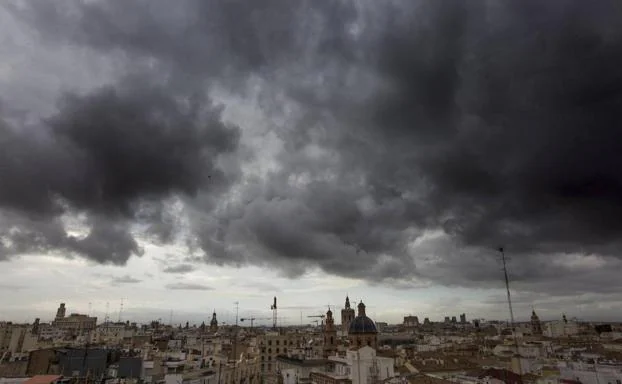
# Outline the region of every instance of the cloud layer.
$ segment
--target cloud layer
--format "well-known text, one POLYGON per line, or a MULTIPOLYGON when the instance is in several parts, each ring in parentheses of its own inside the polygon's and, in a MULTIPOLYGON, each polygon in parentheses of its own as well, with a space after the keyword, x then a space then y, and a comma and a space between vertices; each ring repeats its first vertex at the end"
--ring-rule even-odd
POLYGON ((164 0, 118 2, 64 2, 62 8, 38 1, 26 9, 5 5, 9 12, 40 33, 48 45, 78 44, 108 58, 121 52, 126 64, 117 82, 84 94, 61 97, 57 114, 29 127, 6 120, 0 127, 0 240, 0 258, 27 252, 59 251, 82 255, 95 261, 120 264, 141 253, 136 236, 146 236, 149 241, 186 242, 199 260, 215 264, 275 266, 291 277, 316 266, 330 273, 407 286, 429 281, 448 285, 489 286, 500 278, 494 250, 503 244, 516 262, 513 279, 546 292, 558 289, 554 279, 581 276, 563 292, 608 290, 600 283, 607 269, 617 265, 622 227, 621 125, 622 121, 622 10, 614 0, 595 4, 528 1, 467 2, 411 1, 374 2, 269 0, 246 2, 185 0, 173 12, 164 0), (266 133, 249 120, 237 127, 226 123, 212 99, 222 90, 251 102, 271 124, 266 133), (65 215, 82 216, 90 234, 79 236, 68 232, 65 215), (253 145, 252 138, 271 134, 279 144, 276 149, 253 145), (251 170, 270 159, 277 165, 261 175, 251 170), (144 76, 127 76, 139 64, 144 76))

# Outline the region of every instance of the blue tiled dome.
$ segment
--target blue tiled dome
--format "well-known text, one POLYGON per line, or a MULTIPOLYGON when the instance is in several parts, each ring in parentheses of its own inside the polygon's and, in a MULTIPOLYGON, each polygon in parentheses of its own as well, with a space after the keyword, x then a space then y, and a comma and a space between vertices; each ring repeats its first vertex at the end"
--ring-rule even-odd
POLYGON ((358 315, 352 321, 349 328, 348 333, 350 334, 373 333, 377 333, 377 329, 373 320, 366 316, 365 311, 365 306, 361 301, 358 306, 358 315))
POLYGON ((369 333, 377 333, 377 330, 374 321, 367 316, 363 315, 364 316, 358 316, 353 319, 350 325, 348 333, 350 334, 369 333))

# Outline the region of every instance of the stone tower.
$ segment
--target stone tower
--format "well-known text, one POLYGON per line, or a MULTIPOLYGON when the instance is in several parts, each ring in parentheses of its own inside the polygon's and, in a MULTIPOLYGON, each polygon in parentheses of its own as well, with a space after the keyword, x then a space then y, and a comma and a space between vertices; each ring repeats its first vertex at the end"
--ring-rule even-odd
POLYGON ((343 334, 347 335, 352 321, 355 317, 355 309, 351 308, 350 301, 348 296, 346 296, 345 305, 344 309, 341 310, 341 326, 343 334))
POLYGON ((31 330, 31 334, 34 335, 38 335, 39 333, 40 323, 40 319, 38 318, 36 318, 34 322, 31 330))
POLYGON ((535 310, 532 310, 531 321, 531 330, 533 335, 542 335, 542 329, 541 324, 539 318, 535 312, 535 310))
POLYGON ((337 352, 337 331, 334 320, 332 311, 329 309, 326 314, 326 318, 324 330, 324 343, 323 352, 324 358, 333 355, 337 352))
POLYGON ((211 321, 210 322, 210 332, 216 332, 218 329, 218 323, 215 310, 214 310, 211 321))
POLYGON ((61 303, 57 311, 55 319, 62 319, 64 318, 66 314, 66 310, 65 303, 61 303))

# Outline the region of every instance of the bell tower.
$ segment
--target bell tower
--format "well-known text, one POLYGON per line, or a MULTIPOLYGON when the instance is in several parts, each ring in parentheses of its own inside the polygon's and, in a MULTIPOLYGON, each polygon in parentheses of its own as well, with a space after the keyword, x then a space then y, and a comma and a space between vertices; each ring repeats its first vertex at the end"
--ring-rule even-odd
POLYGON ((531 330, 533 335, 541 335, 543 334, 541 324, 539 318, 536 313, 535 310, 532 310, 531 321, 531 330))
POLYGON ((215 310, 214 310, 211 321, 210 322, 210 332, 216 332, 218 328, 218 323, 215 310))
POLYGON ((351 307, 350 303, 349 296, 346 296, 345 305, 344 309, 341 310, 341 326, 343 335, 347 335, 351 323, 355 316, 355 310, 351 307))
POLYGON ((332 312, 329 308, 326 314, 326 319, 324 329, 324 343, 323 352, 324 358, 328 358, 328 356, 334 355, 337 351, 337 332, 332 312))

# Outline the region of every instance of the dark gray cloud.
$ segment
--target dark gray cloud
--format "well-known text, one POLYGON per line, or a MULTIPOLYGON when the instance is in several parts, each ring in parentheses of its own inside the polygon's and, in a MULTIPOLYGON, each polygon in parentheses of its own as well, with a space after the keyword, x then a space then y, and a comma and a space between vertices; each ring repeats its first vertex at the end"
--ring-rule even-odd
POLYGON ((165 267, 162 272, 168 273, 172 273, 179 274, 188 273, 193 271, 196 269, 193 265, 187 264, 177 264, 177 265, 165 267))
POLYGON ((237 129, 220 122, 219 110, 199 94, 180 94, 170 87, 150 83, 147 77, 131 77, 116 85, 96 90, 86 95, 66 95, 61 100, 58 113, 35 127, 0 125, 0 174, 0 209, 4 209, 0 228, 1 254, 10 254, 61 250, 85 256, 96 261, 123 264, 132 254, 140 255, 142 251, 130 231, 132 224, 147 226, 147 232, 169 241, 172 236, 171 220, 166 220, 165 200, 173 196, 192 197, 200 193, 221 193, 230 181, 215 163, 219 155, 236 150, 238 138, 237 129), (60 216, 65 213, 86 214, 88 233, 82 237, 67 233, 60 216))
MULTIPOLYGON (((140 62, 153 61, 153 70, 174 79, 183 90, 194 84, 220 86, 246 96, 250 84, 260 84, 256 104, 274 123, 272 131, 283 146, 274 156, 279 166, 266 175, 247 175, 224 196, 232 181, 214 166, 214 156, 235 150, 238 136, 214 115, 212 130, 153 130, 153 126, 195 126, 195 114, 180 114, 171 98, 147 91, 127 98, 110 90, 68 100, 58 116, 47 121, 55 146, 3 127, 9 146, 1 162, 13 165, 0 176, 19 181, 0 193, 0 203, 20 212, 57 217, 66 205, 129 224, 137 221, 136 200, 154 203, 146 222, 153 223, 170 205, 157 205, 170 196, 184 195, 190 246, 205 253, 201 259, 215 264, 277 266, 291 277, 317 266, 330 273, 379 281, 404 288, 435 281, 443 284, 489 287, 499 282, 500 272, 494 249, 503 244, 515 260, 512 265, 516 283, 556 292, 608 291, 596 280, 618 262, 622 223, 621 139, 618 127, 622 121, 622 29, 618 24, 622 11, 614 0, 592 4, 530 1, 462 2, 428 1, 361 2, 268 0, 248 2, 186 0, 172 11, 166 1, 134 2, 119 2, 65 2, 63 8, 35 2, 32 9, 11 11, 39 29, 50 43, 77 42, 108 55, 119 51, 140 62), (218 193, 211 193, 205 175, 212 175, 218 193), (148 136, 137 158, 133 144, 148 136), (118 123, 136 117, 139 123, 130 126, 118 123), (41 182, 30 184, 12 172, 41 182), (550 282, 569 278, 567 287, 550 282), (23 152, 38 155, 24 160, 23 152)), ((181 223, 171 221, 148 228, 163 241, 172 241, 181 223)), ((50 227, 52 235, 35 237, 44 245, 62 249, 65 239, 50 227)), ((264 161, 262 148, 252 148, 252 162, 264 161)), ((18 241, 3 246, 4 254, 24 246, 18 241)))
POLYGON ((179 283, 175 283, 167 284, 165 287, 170 290, 200 290, 204 291, 210 290, 214 289, 210 287, 202 284, 194 283, 185 283, 181 282, 179 283))
POLYGON ((114 285, 129 284, 133 284, 140 283, 142 280, 132 277, 128 275, 124 275, 122 276, 118 276, 113 278, 111 282, 114 285))
POLYGON ((28 288, 25 286, 14 284, 0 284, 0 290, 7 291, 18 291, 23 290, 28 288))

